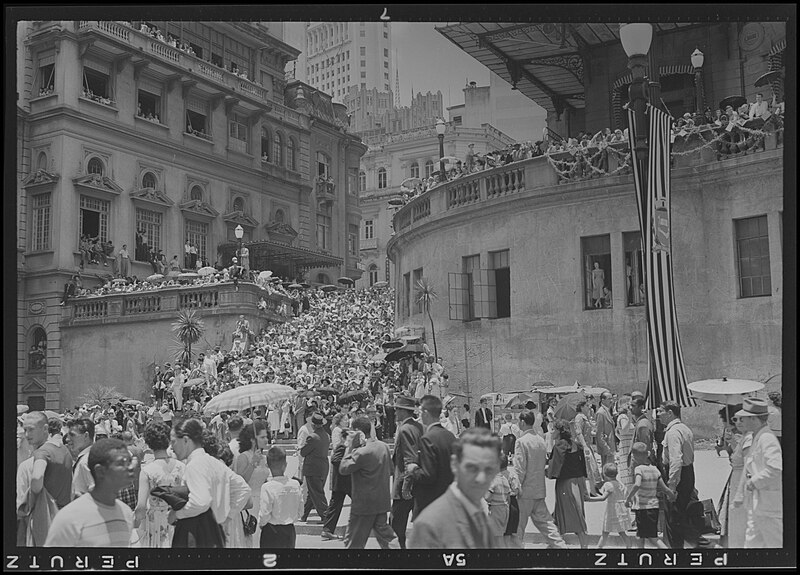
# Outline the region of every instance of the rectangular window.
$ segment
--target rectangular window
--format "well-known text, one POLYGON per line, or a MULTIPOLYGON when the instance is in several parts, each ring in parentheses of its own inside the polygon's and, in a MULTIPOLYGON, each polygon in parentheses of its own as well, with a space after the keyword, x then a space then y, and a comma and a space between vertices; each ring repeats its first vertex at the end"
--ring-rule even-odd
POLYGON ((388 58, 389 52, 388 48, 384 48, 384 56, 388 58))
POLYGON ((740 294, 741 298, 771 295, 771 277, 769 253, 768 223, 766 215, 743 219, 735 220, 736 250, 738 269, 740 294))
POLYGON ((110 202, 92 197, 81 195, 80 202, 79 234, 82 238, 85 235, 91 238, 98 237, 101 242, 106 242, 109 237, 109 222, 110 202))
POLYGON ((358 168, 348 168, 348 178, 347 182, 348 188, 348 194, 354 196, 358 196, 358 168))
POLYGON ((224 66, 223 58, 218 54, 212 52, 211 59, 211 63, 216 66, 221 68, 225 67, 224 66))
POLYGON ((366 65, 366 61, 365 60, 361 60, 360 62, 360 66, 363 67, 367 66, 366 65))
POLYGON ((384 31, 383 36, 386 39, 388 39, 388 32, 384 31))
POLYGON ((159 95, 143 90, 138 90, 137 116, 151 120, 160 122, 161 116, 161 99, 159 95))
POLYGON ((229 130, 230 137, 244 142, 248 142, 248 126, 246 118, 238 114, 233 114, 229 124, 229 130))
POLYGON ((360 55, 362 56, 366 56, 366 47, 362 47, 364 46, 360 47, 360 55))
POLYGON ((364 220, 364 240, 374 239, 374 220, 364 220))
POLYGON ((644 269, 641 236, 640 232, 623 233, 623 239, 626 276, 626 283, 625 287, 626 293, 625 301, 627 306, 642 306, 645 304, 644 287, 644 269))
POLYGON ((316 228, 317 242, 317 247, 322 250, 331 250, 331 244, 331 217, 324 214, 317 214, 317 224, 316 228))
POLYGON ((360 30, 359 33, 360 37, 366 37, 366 31, 364 30, 360 30))
POLYGON ((51 55, 39 57, 39 62, 35 87, 38 88, 38 95, 41 96, 48 95, 54 91, 54 62, 55 56, 51 52, 51 55))
POLYGON ((411 273, 407 273, 403 275, 404 282, 404 286, 403 315, 406 317, 410 316, 410 311, 411 307, 410 303, 411 299, 411 273))
POLYGON ((509 249, 489 253, 490 267, 494 272, 495 280, 495 289, 496 315, 493 317, 502 318, 511 317, 510 284, 510 276, 509 249))
POLYGON ((612 265, 610 249, 610 235, 605 235, 581 238, 584 273, 584 309, 589 310, 607 308, 611 307, 612 303, 611 293, 612 287, 612 265))
POLYGON ((35 252, 50 249, 51 226, 51 193, 44 193, 31 196, 32 214, 32 237, 31 250, 35 252))
POLYGON ((139 208, 136 208, 136 229, 146 237, 149 248, 157 252, 160 249, 162 249, 162 213, 139 208))
POLYGON ((91 67, 88 64, 84 65, 83 74, 83 95, 88 98, 93 99, 112 99, 110 81, 110 75, 91 67))
POLYGON ((460 273, 448 273, 449 319, 459 321, 466 321, 470 319, 469 306, 469 299, 471 278, 470 274, 460 273))
POLYGON ((330 175, 330 164, 329 160, 326 155, 321 152, 317 152, 318 176, 327 179, 330 175))
POLYGON ((365 71, 361 71, 360 73, 360 77, 365 79, 366 77, 366 73, 365 71))
POLYGON ((203 48, 197 44, 193 43, 190 42, 189 45, 194 53, 194 55, 198 58, 202 59, 203 57, 203 48))
POLYGON ((384 89, 388 91, 390 89, 389 84, 384 84, 384 89))
POLYGON ((348 224, 348 251, 351 256, 358 256, 358 225, 348 224))
POLYGON ((480 254, 462 257, 462 273, 467 274, 469 278, 468 289, 468 315, 467 320, 477 319, 475 300, 475 281, 477 278, 477 272, 480 268, 480 254))
POLYGON ((389 65, 388 61, 384 61, 383 64, 384 64, 384 68, 388 69, 389 65))
POLYGON ((186 100, 186 132, 192 134, 210 139, 210 124, 208 120, 208 103, 200 98, 191 97, 186 100))
POLYGON ((385 71, 384 76, 387 81, 389 79, 389 75, 388 72, 386 72, 385 71))
POLYGON ((209 224, 192 220, 185 220, 185 242, 192 243, 196 246, 198 253, 198 260, 202 262, 207 260, 207 250, 208 242, 209 224))
POLYGON ((414 307, 415 313, 423 313, 423 304, 418 301, 418 292, 420 288, 419 283, 423 276, 423 268, 419 268, 413 271, 412 296, 412 300, 414 303, 414 307))

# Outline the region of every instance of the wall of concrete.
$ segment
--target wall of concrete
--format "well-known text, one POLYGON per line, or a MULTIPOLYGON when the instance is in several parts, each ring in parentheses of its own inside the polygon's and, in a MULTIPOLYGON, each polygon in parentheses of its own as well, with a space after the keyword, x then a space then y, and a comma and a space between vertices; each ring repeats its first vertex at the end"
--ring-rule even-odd
MULTIPOLYGON (((595 384, 621 391, 643 387, 647 377, 645 308, 626 307, 623 234, 640 229, 630 175, 533 189, 447 211, 431 197, 431 217, 399 234, 389 249, 394 258, 396 277, 421 267, 440 296, 432 308, 439 351, 451 376, 451 390, 468 392, 473 398, 490 391, 521 389, 540 379, 560 385, 574 383, 595 384), (481 254, 481 267, 488 268, 488 251, 510 249, 511 287, 511 318, 465 322, 449 320, 448 272, 461 272, 462 256, 481 254), (585 310, 581 237, 609 234, 613 267, 605 280, 612 285, 613 309, 585 310)), ((783 209, 782 150, 673 170, 672 229, 675 295, 688 380, 722 377, 762 380, 781 371, 782 277, 781 213, 783 209), (769 297, 739 298, 733 219, 768 215, 772 293, 769 297)), ((428 324, 422 315, 402 316, 403 305, 398 305, 396 323, 428 324)), ((533 159, 526 172, 526 182, 533 182, 534 164, 547 160, 533 159)), ((401 281, 397 297, 403 298, 401 281)))

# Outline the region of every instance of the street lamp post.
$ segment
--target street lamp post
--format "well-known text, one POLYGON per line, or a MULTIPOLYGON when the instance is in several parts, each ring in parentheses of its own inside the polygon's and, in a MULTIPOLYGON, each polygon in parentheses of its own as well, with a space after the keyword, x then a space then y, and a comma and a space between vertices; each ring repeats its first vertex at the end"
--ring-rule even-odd
POLYGON ((446 124, 443 119, 439 118, 436 123, 436 131, 439 141, 440 169, 440 182, 445 182, 446 180, 444 169, 444 136, 446 129, 446 124))
POLYGON ((694 69, 695 78, 696 112, 697 115, 702 115, 703 111, 703 97, 701 73, 704 61, 704 55, 697 47, 691 55, 691 63, 694 69))
MULTIPOLYGON (((621 42, 629 60, 628 66, 632 74, 632 81, 629 87, 629 104, 634 111, 636 124, 640 127, 635 132, 635 147, 638 157, 642 160, 646 160, 648 154, 646 120, 647 83, 644 72, 647 61, 647 56, 652 40, 652 25, 645 23, 633 23, 622 25, 619 30, 621 42)), ((633 130, 633 126, 629 126, 629 130, 633 130)))
POLYGON ((241 225, 237 225, 234 231, 236 237, 239 243, 239 247, 237 255, 239 260, 239 264, 241 265, 242 253, 241 255, 242 249, 242 241, 244 233, 244 229, 241 225))

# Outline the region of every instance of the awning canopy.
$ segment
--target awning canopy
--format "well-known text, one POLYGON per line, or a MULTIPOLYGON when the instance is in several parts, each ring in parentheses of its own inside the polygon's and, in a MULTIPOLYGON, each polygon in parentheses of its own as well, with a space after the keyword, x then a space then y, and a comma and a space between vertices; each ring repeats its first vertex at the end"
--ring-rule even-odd
MULTIPOLYGON (((538 104, 551 113, 564 108, 585 109, 584 58, 593 49, 616 43, 623 52, 620 40, 618 23, 487 23, 467 22, 435 28, 441 34, 538 104)), ((654 23, 654 34, 668 33, 681 28, 700 26, 696 23, 654 23)))
MULTIPOLYGON (((258 269, 271 269, 277 265, 290 265, 297 270, 305 270, 317 268, 326 268, 339 267, 345 263, 343 259, 332 255, 268 240, 252 242, 244 242, 244 246, 249 249, 251 268, 258 269)), ((238 248, 238 242, 231 241, 220 245, 218 249, 224 255, 224 261, 228 262, 238 248)))

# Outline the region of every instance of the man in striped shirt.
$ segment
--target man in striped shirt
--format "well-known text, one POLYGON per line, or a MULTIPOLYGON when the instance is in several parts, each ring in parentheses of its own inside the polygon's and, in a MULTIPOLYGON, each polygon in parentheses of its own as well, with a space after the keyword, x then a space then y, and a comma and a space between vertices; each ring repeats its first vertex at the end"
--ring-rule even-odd
POLYGON ((133 525, 133 512, 129 507, 117 499, 117 493, 124 487, 133 481, 137 461, 130 454, 122 441, 114 439, 104 439, 97 442, 91 447, 88 457, 88 465, 95 482, 94 489, 82 495, 67 505, 58 512, 53 520, 45 543, 45 547, 129 547, 133 525))

